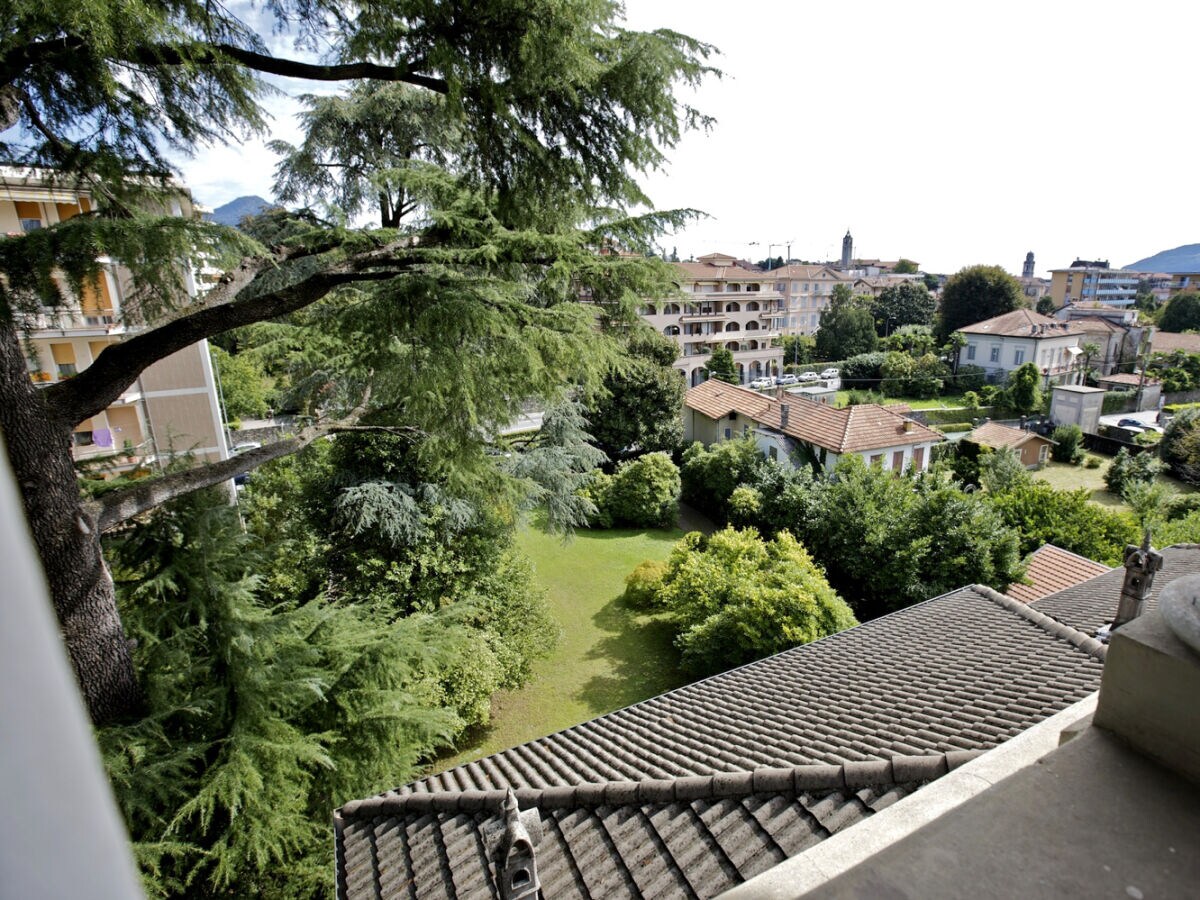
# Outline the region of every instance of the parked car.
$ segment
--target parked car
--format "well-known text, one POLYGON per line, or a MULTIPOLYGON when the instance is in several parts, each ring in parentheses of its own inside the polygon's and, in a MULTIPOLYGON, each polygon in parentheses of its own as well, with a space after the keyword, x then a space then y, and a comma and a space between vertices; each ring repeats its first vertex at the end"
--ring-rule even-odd
POLYGON ((827 368, 821 372, 820 377, 822 379, 835 379, 839 377, 839 369, 830 367, 832 368, 827 368))
POLYGON ((799 374, 798 379, 802 382, 820 381, 820 377, 816 372, 808 371, 799 374))
POLYGON ((786 374, 779 377, 778 382, 779 385, 786 385, 798 383, 799 379, 795 374, 786 374))
POLYGON ((761 389, 773 387, 773 378, 758 378, 749 382, 748 387, 755 389, 761 389))

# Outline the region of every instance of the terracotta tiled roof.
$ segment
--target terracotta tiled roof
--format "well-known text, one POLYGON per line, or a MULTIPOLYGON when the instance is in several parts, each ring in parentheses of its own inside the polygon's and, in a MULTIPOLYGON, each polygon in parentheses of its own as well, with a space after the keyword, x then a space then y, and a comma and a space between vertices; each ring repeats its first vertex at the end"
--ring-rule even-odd
POLYGON ((349 804, 335 815, 339 894, 346 897, 495 896, 484 829, 495 819, 501 791, 512 787, 523 807, 537 810, 544 834, 536 850, 547 896, 711 897, 785 857, 790 857, 937 776, 974 751, 988 750, 1097 690, 1106 647, 1013 598, 974 585, 837 634, 692 684, 580 725, 398 788, 372 800, 349 804))
POLYGON ((774 278, 781 280, 800 279, 819 279, 822 275, 826 276, 826 280, 833 280, 844 281, 850 279, 847 275, 827 265, 817 264, 793 264, 774 269, 767 273, 774 278))
POLYGON ((1004 590, 1007 595, 1023 602, 1030 603, 1111 571, 1109 567, 1047 543, 1031 554, 1027 562, 1025 577, 1028 584, 1013 583, 1004 590))
POLYGON ((709 280, 748 282, 764 282, 771 281, 771 273, 747 269, 736 265, 720 266, 699 262, 679 262, 673 264, 682 276, 684 281, 709 280))
MULTIPOLYGON (((1114 374, 1096 377, 1097 382, 1136 387, 1143 383, 1140 374, 1130 373, 1114 373, 1114 374)), ((1145 385, 1157 385, 1161 383, 1158 380, 1146 376, 1145 385)))
MULTIPOLYGON (((1125 572, 1124 568, 1116 568, 1073 587, 1068 588, 1034 603, 1033 607, 1070 627, 1092 635, 1103 625, 1111 622, 1117 610, 1117 603, 1125 572)), ((1187 575, 1200 575, 1200 544, 1179 544, 1161 550, 1164 566, 1156 575, 1149 597, 1148 608, 1154 608, 1162 588, 1172 580, 1187 575)))
POLYGON ((1062 322, 1056 319, 1041 315, 1029 309, 1019 309, 1002 315, 963 327, 957 330, 964 333, 1019 337, 1028 337, 1039 339, 1084 334, 1083 330, 1077 327, 1072 322, 1062 322))
POLYGON ((1095 316, 1086 316, 1070 319, 1071 324, 1090 334, 1105 334, 1124 333, 1128 329, 1103 317, 1095 316))
POLYGON ((716 420, 734 412, 746 416, 761 425, 774 429, 798 440, 839 454, 941 441, 941 434, 905 417, 891 408, 866 404, 840 409, 789 394, 787 426, 782 425, 783 403, 758 392, 712 380, 687 390, 685 406, 716 420))
POLYGON ((1155 331, 1151 339, 1152 352, 1170 353, 1178 351, 1189 353, 1200 353, 1200 334, 1189 334, 1155 331))
POLYGON ((1034 432, 1008 426, 995 422, 986 422, 976 428, 963 438, 975 444, 995 449, 1004 448, 1016 448, 1032 440, 1049 444, 1055 444, 1056 442, 1034 432))

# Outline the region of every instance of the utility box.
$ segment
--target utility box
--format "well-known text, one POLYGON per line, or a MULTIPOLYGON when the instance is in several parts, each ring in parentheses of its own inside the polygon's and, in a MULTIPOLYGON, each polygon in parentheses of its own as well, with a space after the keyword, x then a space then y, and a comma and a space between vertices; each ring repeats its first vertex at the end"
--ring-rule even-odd
POLYGON ((1078 385, 1055 385, 1052 389, 1052 398, 1049 417, 1055 426, 1077 424, 1085 433, 1098 434, 1099 419, 1102 412, 1103 400, 1106 392, 1102 389, 1078 385))

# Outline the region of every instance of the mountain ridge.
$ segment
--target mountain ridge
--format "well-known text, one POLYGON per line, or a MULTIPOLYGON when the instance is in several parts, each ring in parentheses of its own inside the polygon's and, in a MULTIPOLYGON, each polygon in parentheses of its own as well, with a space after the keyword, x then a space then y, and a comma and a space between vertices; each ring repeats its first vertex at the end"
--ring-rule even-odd
POLYGON ((1172 249, 1163 251, 1125 266, 1124 269, 1128 271, 1173 273, 1186 272, 1200 272, 1200 243, 1195 243, 1180 246, 1172 249))

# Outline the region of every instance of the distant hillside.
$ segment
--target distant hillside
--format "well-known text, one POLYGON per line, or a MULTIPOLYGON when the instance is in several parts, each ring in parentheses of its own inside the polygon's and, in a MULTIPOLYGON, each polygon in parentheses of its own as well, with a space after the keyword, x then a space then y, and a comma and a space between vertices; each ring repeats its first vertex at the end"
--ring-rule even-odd
POLYGON ((255 195, 241 196, 215 209, 212 214, 211 219, 220 225, 237 226, 244 217, 256 215, 266 209, 272 208, 275 204, 255 195))
POLYGON ((1175 273, 1182 272, 1200 272, 1200 244, 1190 244, 1167 250, 1125 266, 1126 270, 1145 272, 1175 273))

